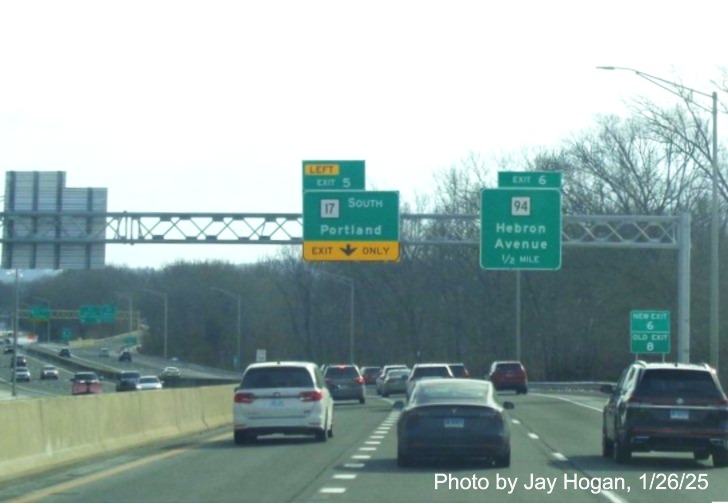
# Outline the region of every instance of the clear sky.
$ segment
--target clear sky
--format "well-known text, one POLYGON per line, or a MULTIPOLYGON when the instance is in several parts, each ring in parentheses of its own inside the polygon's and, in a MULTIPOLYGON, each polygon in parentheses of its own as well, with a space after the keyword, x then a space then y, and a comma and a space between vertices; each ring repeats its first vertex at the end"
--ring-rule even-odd
MULTIPOLYGON (((301 212, 301 161, 307 159, 366 159, 367 189, 400 190, 403 202, 434 191, 433 175, 476 153, 486 158, 526 147, 551 146, 592 125, 596 114, 626 114, 625 101, 640 95, 669 102, 672 96, 630 73, 597 71, 598 64, 631 67, 710 92, 726 63, 728 4, 715 1, 486 1, 153 1, 0 1, 0 171, 17 170, 65 170, 69 187, 107 187, 110 211, 229 212, 301 212)), ((276 251, 274 246, 149 246, 108 246, 107 263, 157 267, 178 259, 220 259, 246 263, 276 251)))

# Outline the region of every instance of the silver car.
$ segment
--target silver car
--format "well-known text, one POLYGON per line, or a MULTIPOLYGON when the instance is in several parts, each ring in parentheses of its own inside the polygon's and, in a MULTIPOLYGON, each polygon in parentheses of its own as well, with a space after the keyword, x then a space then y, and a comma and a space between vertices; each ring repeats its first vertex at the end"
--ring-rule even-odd
POLYGON ((233 414, 234 439, 236 444, 243 444, 253 441, 258 435, 281 434, 289 435, 293 434, 314 435, 317 441, 324 442, 333 435, 334 411, 334 402, 318 366, 309 362, 291 362, 283 361, 257 363, 249 365, 244 372, 242 380, 234 395, 233 414))
POLYGON ((141 376, 136 383, 136 390, 160 390, 163 388, 163 384, 157 376, 151 375, 141 376))
POLYGON ((407 387, 406 392, 408 401, 412 394, 412 391, 417 381, 422 379, 443 378, 453 378, 453 375, 448 365, 443 363, 426 363, 424 364, 415 364, 407 381, 407 387))
POLYGON ((380 389, 382 397, 387 397, 391 394, 405 394, 407 390, 407 380, 411 371, 409 368, 398 368, 388 371, 383 380, 380 389))

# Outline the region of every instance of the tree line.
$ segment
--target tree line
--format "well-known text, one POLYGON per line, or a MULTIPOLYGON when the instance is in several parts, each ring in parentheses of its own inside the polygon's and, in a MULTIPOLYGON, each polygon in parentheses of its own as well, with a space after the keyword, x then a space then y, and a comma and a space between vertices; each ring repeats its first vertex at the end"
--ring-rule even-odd
MULTIPOLYGON (((483 376, 492 361, 515 357, 515 272, 481 270, 478 249, 471 245, 403 245, 399 263, 305 263, 299 246, 282 246, 278 255, 256 264, 242 265, 213 261, 175 263, 160 269, 135 269, 116 267, 87 271, 68 271, 24 285, 21 294, 25 303, 38 296, 49 300, 54 309, 77 309, 79 305, 112 303, 126 310, 120 295, 130 295, 149 328, 142 351, 161 356, 163 345, 163 306, 161 300, 143 289, 166 292, 169 304, 168 333, 169 357, 232 369, 237 351, 237 304, 218 289, 242 295, 242 366, 255 359, 257 349, 265 349, 269 359, 303 359, 323 363, 348 362, 350 351, 350 285, 333 279, 330 274, 352 281, 355 289, 354 359, 360 366, 431 361, 464 362, 475 376, 483 376)), ((711 155, 708 120, 688 102, 668 110, 644 101, 637 101, 630 117, 598 116, 593 126, 550 148, 532 148, 506 158, 486 160, 474 154, 437 174, 434 191, 403 207, 402 212, 445 214, 478 214, 481 189, 494 186, 497 170, 561 171, 563 215, 675 215, 688 211, 692 217, 691 290, 691 357, 695 362, 709 361, 708 335, 711 155)), ((666 250, 587 249, 565 247, 559 271, 534 271, 522 273, 522 358, 532 380, 613 380, 633 357, 629 348, 629 312, 634 309, 659 309, 673 312, 671 361, 676 356, 677 254, 666 250)), ((406 222, 402 231, 407 237, 431 240, 479 240, 477 220, 450 221, 406 222)), ((74 325, 75 336, 97 337, 127 330, 124 321, 112 327, 74 325)), ((727 185, 722 161, 719 183, 721 248, 725 250, 727 185)), ((0 309, 9 310, 13 299, 12 286, 0 283, 0 309)), ((727 385, 728 340, 721 335, 721 379, 727 385)), ((728 329, 726 302, 722 297, 720 335, 728 329)), ((51 339, 60 340, 62 324, 55 324, 51 339)), ((726 271, 728 254, 723 252, 719 266, 726 271)), ((721 292, 726 293, 725 273, 720 281, 721 292)), ((719 159, 727 159, 721 145, 719 159)))

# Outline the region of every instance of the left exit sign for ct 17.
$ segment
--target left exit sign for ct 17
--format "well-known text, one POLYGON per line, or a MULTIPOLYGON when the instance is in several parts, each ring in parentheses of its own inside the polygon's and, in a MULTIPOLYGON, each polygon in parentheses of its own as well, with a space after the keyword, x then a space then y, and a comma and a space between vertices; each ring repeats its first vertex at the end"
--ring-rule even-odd
POLYGON ((365 160, 340 160, 338 161, 303 161, 303 182, 302 186, 304 191, 311 190, 365 190, 365 160))

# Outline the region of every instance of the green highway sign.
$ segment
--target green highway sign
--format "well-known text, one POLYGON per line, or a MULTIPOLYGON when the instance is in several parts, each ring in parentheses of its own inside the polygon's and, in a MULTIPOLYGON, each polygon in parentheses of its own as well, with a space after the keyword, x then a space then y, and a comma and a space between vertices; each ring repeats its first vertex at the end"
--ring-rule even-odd
POLYGON ((61 335, 63 340, 67 342, 68 340, 69 342, 72 338, 72 330, 69 328, 63 328, 62 331, 61 335))
POLYGON ((35 305, 30 308, 30 319, 34 321, 48 321, 50 318, 50 308, 46 305, 35 305))
POLYGON ((524 187, 533 188, 552 188, 561 189, 562 176, 561 172, 498 172, 498 188, 524 187))
POLYGON ((630 341, 631 353, 638 354, 665 354, 670 353, 670 331, 671 319, 669 311, 637 310, 630 311, 630 341))
POLYGON ((302 186, 304 191, 311 190, 365 190, 365 160, 349 160, 347 161, 303 161, 303 182, 302 186))
POLYGON ((112 324, 116 322, 116 305, 106 304, 108 305, 86 305, 80 306, 78 311, 79 319, 82 324, 101 324, 103 323, 112 324))
POLYGON ((126 345, 134 345, 138 344, 138 338, 135 336, 126 336, 124 339, 125 346, 126 345))
POLYGON ((498 188, 481 190, 481 241, 480 260, 482 269, 518 270, 557 270, 561 267, 562 229, 561 192, 557 189, 498 188))
POLYGON ((305 191, 304 196, 303 229, 304 259, 312 261, 396 261, 399 257, 399 191, 305 191))

